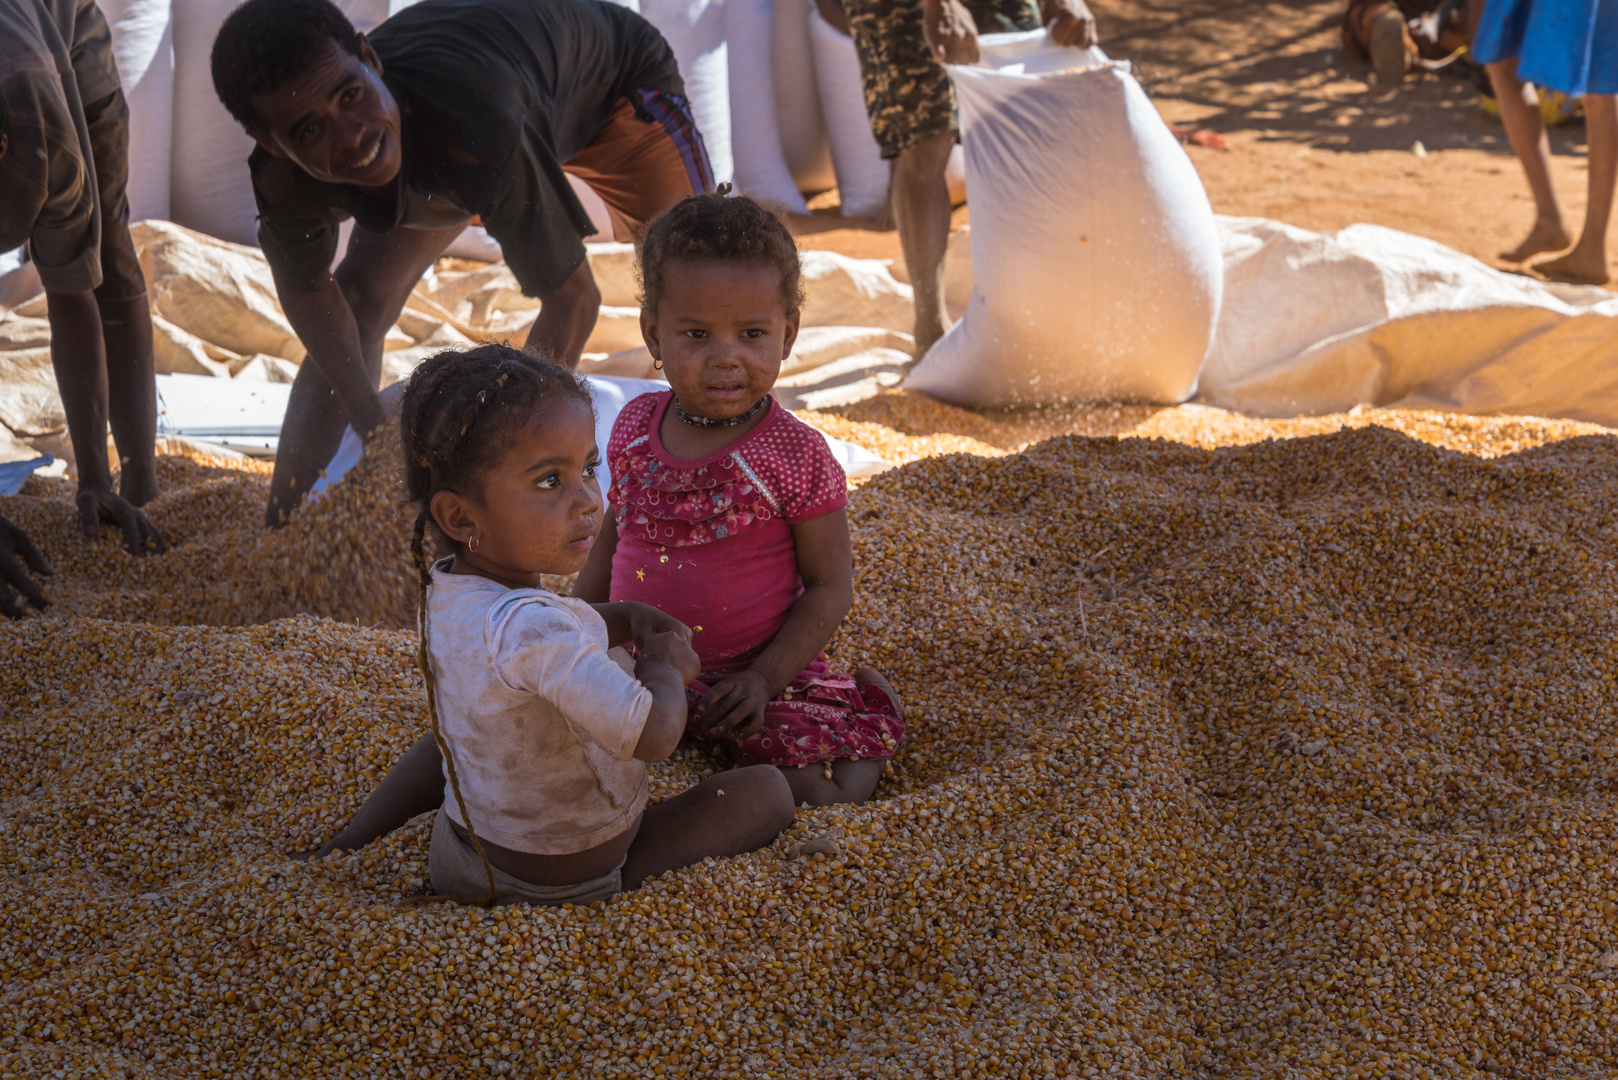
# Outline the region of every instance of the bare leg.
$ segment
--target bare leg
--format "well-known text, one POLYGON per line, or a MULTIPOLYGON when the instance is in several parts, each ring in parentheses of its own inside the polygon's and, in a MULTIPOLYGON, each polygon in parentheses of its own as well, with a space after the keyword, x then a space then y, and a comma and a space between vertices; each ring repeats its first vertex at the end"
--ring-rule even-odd
MULTIPOLYGON (((360 337, 362 358, 373 390, 379 388, 384 339, 423 273, 463 229, 464 225, 438 230, 396 228, 380 235, 356 227, 334 277, 351 310, 360 337)), ((330 382, 309 362, 303 363, 295 379, 281 433, 266 513, 266 524, 277 528, 295 510, 339 447, 348 416, 330 382)))
POLYGON ((1604 285, 1611 279, 1607 263, 1606 240, 1613 205, 1615 184, 1618 180, 1618 95, 1588 95, 1584 99, 1588 147, 1588 201, 1585 220, 1579 240, 1573 250, 1559 258, 1536 264, 1534 269, 1554 279, 1589 284, 1604 285))
POLYGON ((443 800, 444 783, 441 754, 431 734, 419 739, 394 766, 352 819, 337 836, 312 851, 293 853, 291 857, 297 860, 318 859, 335 850, 356 850, 396 830, 418 815, 439 808, 443 800))
POLYGON ((944 262, 948 243, 951 207, 945 174, 948 158, 955 141, 953 133, 945 133, 899 153, 894 167, 892 199, 900 240, 914 290, 916 355, 919 360, 948 329, 950 324, 944 305, 944 262))
POLYGON ((107 300, 98 299, 106 354, 110 425, 120 458, 120 495, 134 506, 143 506, 158 494, 155 460, 156 409, 151 316, 145 295, 133 299, 107 300))
POLYGON ((535 357, 571 370, 576 369, 585 345, 596 323, 600 305, 600 295, 587 259, 574 272, 557 292, 544 297, 540 314, 531 328, 523 350, 535 357))
POLYGON ((1515 153, 1522 165, 1536 204, 1536 221, 1528 237, 1515 249, 1501 253, 1501 259, 1522 263, 1536 254, 1565 249, 1572 240, 1563 225, 1550 177, 1548 140, 1534 91, 1518 77, 1516 57, 1487 64, 1508 137, 1515 153))
POLYGON ((732 770, 708 777, 683 793, 647 808, 622 870, 623 887, 628 890, 671 869, 692 865, 708 857, 737 855, 763 848, 793 823, 795 812, 791 792, 780 770, 767 764, 732 770))
MULTIPOLYGON (((831 763, 831 776, 827 778, 823 764, 781 770, 792 790, 795 805, 823 806, 838 804, 860 804, 869 800, 881 779, 885 764, 883 759, 854 759, 844 758, 831 763)), ((899 705, 898 693, 881 673, 865 666, 854 673, 857 684, 875 684, 888 693, 895 706, 899 705)))

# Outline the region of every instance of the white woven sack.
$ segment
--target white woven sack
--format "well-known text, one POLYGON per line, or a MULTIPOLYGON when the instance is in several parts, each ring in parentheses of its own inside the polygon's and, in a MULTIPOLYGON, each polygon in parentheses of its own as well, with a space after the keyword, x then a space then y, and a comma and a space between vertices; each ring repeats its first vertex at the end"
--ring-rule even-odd
POLYGON ((177 223, 226 241, 257 245, 256 207, 247 161, 254 142, 220 103, 212 84, 209 57, 218 29, 239 0, 173 0, 174 104, 171 150, 171 218, 177 223))
POLYGON ((887 206, 891 169, 883 157, 869 124, 857 51, 851 38, 829 25, 811 5, 809 14, 810 34, 820 101, 827 128, 843 216, 853 218, 876 218, 887 206))
POLYGON ((771 0, 725 0, 731 130, 736 186, 741 192, 797 213, 809 212, 784 159, 775 106, 776 99, 771 59, 773 13, 771 0))
POLYGON ((702 135, 716 183, 731 182, 734 178, 729 66, 726 39, 726 0, 642 0, 639 12, 661 32, 673 50, 698 129, 702 135))
POLYGON ((1099 51, 1058 48, 1038 32, 983 37, 983 66, 950 68, 960 106, 972 211, 971 259, 976 283, 966 315, 919 363, 904 385, 958 405, 992 406, 1084 400, 1179 402, 1192 395, 1217 322, 1223 283, 1221 247, 1211 208, 1194 168, 1124 64, 1109 63, 1099 51))
POLYGON ((100 6, 111 31, 113 51, 130 114, 128 194, 132 221, 170 217, 171 140, 174 99, 174 58, 170 0, 101 0, 100 6))
POLYGON ((780 144, 785 162, 799 191, 805 193, 825 191, 836 183, 824 119, 820 105, 810 40, 809 15, 812 0, 772 0, 773 15, 771 53, 775 102, 780 144))

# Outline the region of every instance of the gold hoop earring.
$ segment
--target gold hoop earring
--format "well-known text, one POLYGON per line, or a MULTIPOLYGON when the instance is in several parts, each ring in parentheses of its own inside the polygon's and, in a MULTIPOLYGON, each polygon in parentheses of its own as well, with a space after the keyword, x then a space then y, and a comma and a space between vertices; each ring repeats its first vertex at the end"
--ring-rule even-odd
POLYGON ((468 548, 471 553, 476 553, 477 551, 478 538, 474 535, 467 543, 468 548))

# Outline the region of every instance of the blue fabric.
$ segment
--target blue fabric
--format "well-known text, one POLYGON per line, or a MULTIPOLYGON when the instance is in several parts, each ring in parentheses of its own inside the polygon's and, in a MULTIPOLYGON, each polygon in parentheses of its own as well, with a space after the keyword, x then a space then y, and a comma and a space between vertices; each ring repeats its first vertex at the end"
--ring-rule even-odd
POLYGON ((1519 78, 1575 97, 1590 94, 1618 94, 1618 0, 1487 0, 1471 50, 1475 61, 1485 64, 1517 56, 1519 78))
POLYGON ((0 463, 0 495, 14 496, 19 493, 27 480, 36 471, 53 463, 55 459, 49 455, 42 455, 29 460, 0 463))

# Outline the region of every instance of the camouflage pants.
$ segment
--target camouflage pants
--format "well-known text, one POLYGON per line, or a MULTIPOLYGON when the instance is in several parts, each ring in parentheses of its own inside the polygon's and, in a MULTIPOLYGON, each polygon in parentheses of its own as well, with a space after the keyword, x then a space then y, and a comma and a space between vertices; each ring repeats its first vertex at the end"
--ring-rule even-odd
MULTIPOLYGON (((928 49, 924 36, 922 0, 842 0, 860 59, 865 98, 872 129, 884 158, 890 158, 937 135, 957 130, 955 98, 944 68, 928 49)), ((1034 30, 1041 25, 1035 0, 963 0, 981 34, 1034 30)))

